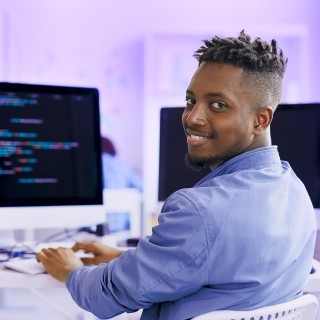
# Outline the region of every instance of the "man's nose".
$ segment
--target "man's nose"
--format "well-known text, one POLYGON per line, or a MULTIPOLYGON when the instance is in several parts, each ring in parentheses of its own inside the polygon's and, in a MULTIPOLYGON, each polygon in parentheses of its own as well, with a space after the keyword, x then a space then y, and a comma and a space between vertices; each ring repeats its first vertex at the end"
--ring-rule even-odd
POLYGON ((200 126, 204 126, 206 123, 206 114, 204 106, 199 103, 200 104, 196 103, 191 110, 187 113, 186 122, 189 126, 193 126, 197 125, 200 126))

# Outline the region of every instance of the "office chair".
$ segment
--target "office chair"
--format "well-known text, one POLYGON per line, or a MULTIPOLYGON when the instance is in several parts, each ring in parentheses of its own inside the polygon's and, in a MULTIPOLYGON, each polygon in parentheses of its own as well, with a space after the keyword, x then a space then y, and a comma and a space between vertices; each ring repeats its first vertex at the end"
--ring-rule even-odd
POLYGON ((311 294, 306 294, 302 296, 290 301, 253 310, 247 311, 222 310, 214 311, 197 316, 191 319, 194 320, 275 320, 314 320, 317 312, 318 304, 317 298, 311 294))

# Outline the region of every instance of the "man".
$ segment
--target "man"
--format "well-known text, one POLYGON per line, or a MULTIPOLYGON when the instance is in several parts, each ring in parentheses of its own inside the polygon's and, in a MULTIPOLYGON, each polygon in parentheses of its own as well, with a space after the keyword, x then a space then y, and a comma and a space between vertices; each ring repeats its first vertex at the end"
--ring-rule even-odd
POLYGON ((253 41, 242 31, 238 38, 214 38, 194 53, 199 63, 186 92, 186 107, 182 117, 188 145, 188 164, 195 169, 212 168, 211 172, 194 187, 180 190, 172 194, 165 203, 159 216, 159 225, 154 228, 150 238, 141 240, 137 248, 124 253, 98 244, 76 244, 73 249, 45 249, 37 256, 49 273, 59 280, 65 282, 73 298, 80 306, 102 318, 111 317, 121 313, 144 309, 141 319, 189 319, 200 314, 219 309, 252 309, 293 299, 302 294, 306 280, 311 269, 315 238, 315 225, 313 208, 304 186, 296 176, 287 162, 281 162, 276 146, 271 146, 270 125, 274 112, 280 100, 282 81, 287 62, 274 40, 269 44, 257 38, 253 41), (95 256, 92 260, 80 260, 73 253, 80 249, 93 252, 95 256), (82 266, 102 262, 109 262, 98 266, 82 266))

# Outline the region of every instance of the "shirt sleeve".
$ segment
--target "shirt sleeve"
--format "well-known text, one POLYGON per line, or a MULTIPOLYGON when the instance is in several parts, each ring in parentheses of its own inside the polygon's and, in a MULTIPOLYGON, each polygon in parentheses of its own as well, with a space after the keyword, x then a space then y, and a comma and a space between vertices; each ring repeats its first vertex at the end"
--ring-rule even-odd
POLYGON ((107 264, 102 264, 98 266, 82 267, 72 272, 68 277, 67 286, 73 298, 79 306, 102 318, 111 317, 124 312, 133 312, 139 309, 149 308, 152 304, 164 301, 174 301, 199 290, 208 281, 208 273, 205 261, 208 255, 207 246, 207 239, 203 222, 194 204, 183 194, 175 193, 168 199, 159 217, 159 225, 153 228, 153 233, 149 239, 142 239, 136 249, 130 249, 121 256, 107 264))

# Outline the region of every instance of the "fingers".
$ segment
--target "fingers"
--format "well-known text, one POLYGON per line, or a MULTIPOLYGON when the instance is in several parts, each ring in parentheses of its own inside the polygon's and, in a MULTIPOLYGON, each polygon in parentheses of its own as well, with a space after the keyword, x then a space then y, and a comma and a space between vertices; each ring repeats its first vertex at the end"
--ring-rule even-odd
POLYGON ((96 247, 95 243, 89 242, 78 242, 71 248, 74 252, 77 251, 82 250, 86 252, 92 252, 96 251, 95 248, 96 247))
POLYGON ((41 252, 39 252, 38 254, 37 252, 36 259, 39 263, 40 261, 41 263, 41 252))
POLYGON ((94 256, 85 257, 81 257, 82 264, 87 265, 97 265, 101 263, 107 263, 112 260, 120 256, 123 252, 117 249, 105 246, 99 243, 87 242, 80 242, 75 244, 72 248, 57 248, 59 249, 47 248, 43 249, 36 257, 39 262, 48 263, 58 259, 58 260, 65 259, 68 255, 68 259, 71 259, 71 256, 75 255, 75 252, 82 250, 86 253, 90 253, 94 256))
POLYGON ((42 262, 45 260, 55 259, 56 258, 69 253, 75 254, 74 253, 70 248, 65 248, 59 247, 61 248, 43 248, 36 256, 36 258, 38 262, 42 262))
POLYGON ((36 256, 36 260, 39 262, 43 262, 43 260, 48 259, 51 255, 52 257, 51 250, 55 250, 56 249, 49 248, 45 248, 41 250, 36 256))
POLYGON ((72 271, 78 268, 83 266, 82 262, 70 248, 44 248, 37 254, 36 259, 40 262, 42 262, 44 267, 48 273, 56 279, 60 281, 65 283, 68 276, 72 271))

